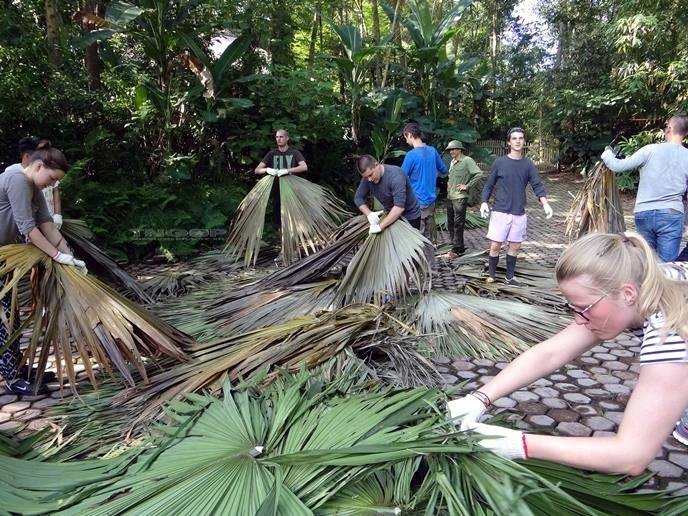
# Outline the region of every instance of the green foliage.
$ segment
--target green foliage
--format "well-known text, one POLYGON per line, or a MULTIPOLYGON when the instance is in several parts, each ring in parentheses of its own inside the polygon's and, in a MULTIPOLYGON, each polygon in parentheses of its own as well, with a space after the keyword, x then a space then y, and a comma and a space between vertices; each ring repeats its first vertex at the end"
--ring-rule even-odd
POLYGON ((245 193, 234 185, 193 185, 190 181, 168 182, 156 182, 139 184, 123 177, 115 177, 108 181, 90 182, 77 170, 69 173, 61 185, 64 195, 65 212, 70 216, 85 220, 93 230, 97 243, 118 261, 141 258, 157 252, 162 253, 170 259, 185 256, 205 248, 220 246, 226 237, 227 222, 245 193))

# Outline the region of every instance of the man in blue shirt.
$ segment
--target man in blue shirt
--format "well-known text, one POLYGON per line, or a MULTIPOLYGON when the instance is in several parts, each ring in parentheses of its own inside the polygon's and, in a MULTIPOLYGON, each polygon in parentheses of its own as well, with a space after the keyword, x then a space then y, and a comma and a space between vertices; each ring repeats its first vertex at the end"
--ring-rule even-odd
POLYGON ((436 188, 437 175, 445 176, 448 170, 439 153, 434 147, 427 145, 422 141, 420 126, 416 123, 407 123, 402 131, 406 142, 413 148, 406 154, 401 167, 408 176, 421 208, 421 233, 432 242, 435 203, 437 195, 436 188))

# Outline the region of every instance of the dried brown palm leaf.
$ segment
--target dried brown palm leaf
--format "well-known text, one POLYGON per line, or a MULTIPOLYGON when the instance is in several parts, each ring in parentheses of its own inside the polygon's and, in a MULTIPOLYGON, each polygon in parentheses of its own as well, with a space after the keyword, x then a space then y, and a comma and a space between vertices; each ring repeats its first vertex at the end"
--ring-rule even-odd
MULTIPOLYGON (((94 363, 111 374, 114 366, 129 385, 135 384, 131 368, 138 372, 143 381, 147 380, 146 359, 157 360, 164 356, 181 362, 188 358, 184 350, 191 346, 193 339, 189 337, 105 285, 93 276, 82 275, 73 267, 58 264, 34 246, 17 244, 0 247, 0 276, 5 278, 4 288, 0 292, 1 297, 11 292, 16 309, 16 293, 21 279, 31 272, 34 301, 31 313, 23 325, 34 324, 27 354, 31 364, 36 363, 38 380, 35 385, 40 384, 49 356, 54 353, 56 362, 61 365, 57 369, 60 381, 65 374, 73 391, 76 384, 74 361, 77 355, 82 361, 87 375, 93 386, 97 386, 94 363)), ((12 337, 18 337, 18 331, 12 337)))
POLYGON ((65 237, 77 256, 85 261, 90 272, 112 281, 123 289, 126 294, 143 303, 149 303, 153 301, 139 284, 111 258, 91 242, 94 236, 84 221, 73 219, 65 219, 60 231, 65 237))
POLYGON ((343 204, 331 192, 316 184, 295 175, 280 176, 279 183, 280 193, 282 250, 284 262, 289 265, 303 256, 308 256, 324 246, 341 220, 350 215, 343 204))
POLYGON ((606 167, 602 161, 598 161, 589 173, 584 184, 575 197, 570 210, 566 218, 566 227, 565 234, 570 238, 575 239, 592 232, 616 233, 625 231, 625 225, 621 200, 614 173, 606 167))
POLYGON ((292 319, 284 323, 240 334, 206 343, 197 343, 190 352, 191 360, 151 376, 149 384, 122 392, 113 399, 113 406, 136 412, 137 423, 159 415, 162 403, 180 397, 182 393, 195 392, 205 389, 218 390, 225 378, 247 378, 267 369, 273 375, 275 366, 293 371, 317 366, 334 356, 347 347, 356 347, 368 344, 373 336, 383 334, 391 324, 398 324, 376 305, 360 304, 292 319))
POLYGON ((433 246, 423 235, 404 220, 399 219, 381 233, 367 236, 349 264, 336 294, 335 303, 341 305, 351 303, 374 302, 381 305, 386 298, 405 297, 411 293, 411 281, 420 292, 430 288, 431 278, 431 267, 427 257, 435 252, 430 250, 433 246))
POLYGON ((270 193, 275 180, 274 176, 267 175, 258 181, 251 191, 247 194, 240 204, 233 218, 228 239, 224 251, 232 261, 239 261, 243 259, 244 266, 247 267, 255 265, 258 255, 263 233, 265 214, 270 197, 270 193))

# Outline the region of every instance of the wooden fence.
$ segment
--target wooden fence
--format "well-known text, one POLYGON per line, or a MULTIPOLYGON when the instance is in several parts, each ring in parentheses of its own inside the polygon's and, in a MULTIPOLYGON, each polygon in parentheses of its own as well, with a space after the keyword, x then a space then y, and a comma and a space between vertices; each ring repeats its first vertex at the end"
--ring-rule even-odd
MULTIPOLYGON (((549 166, 556 167, 560 150, 559 142, 555 140, 534 140, 527 143, 525 147, 525 155, 529 157, 537 165, 549 166)), ((509 151, 505 141, 501 140, 484 139, 477 141, 476 145, 491 152, 498 157, 506 155, 509 151)))

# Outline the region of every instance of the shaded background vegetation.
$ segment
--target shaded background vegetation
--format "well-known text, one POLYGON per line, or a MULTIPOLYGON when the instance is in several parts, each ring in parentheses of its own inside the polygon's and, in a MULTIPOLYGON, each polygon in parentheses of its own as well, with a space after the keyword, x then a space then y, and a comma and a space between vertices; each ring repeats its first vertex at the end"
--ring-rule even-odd
MULTIPOLYGON (((184 230, 223 231, 244 193, 255 181, 253 167, 273 144, 274 129, 286 127, 293 143, 307 157, 310 179, 329 186, 348 200, 355 182, 349 157, 367 151, 394 163, 395 150, 406 148, 398 133, 405 120, 419 121, 430 143, 442 148, 449 139, 461 139, 480 157, 474 142, 480 137, 502 137, 508 126, 523 125, 533 138, 557 138, 562 144, 561 164, 575 168, 585 166, 610 141, 621 143, 626 153, 657 137, 666 115, 688 108, 688 14, 678 0, 531 0, 354 0, 305 2, 133 0, 129 3, 108 1, 6 0, 0 8, 0 157, 5 165, 16 161, 16 141, 27 134, 51 139, 76 166, 62 185, 66 216, 85 219, 97 235, 99 244, 121 261, 161 251, 173 258, 219 242, 220 238, 183 238, 184 230), (524 3, 535 13, 524 17, 524 3), (218 51, 218 41, 232 44, 218 51)), ((632 188, 633 176, 624 179, 632 188)))

